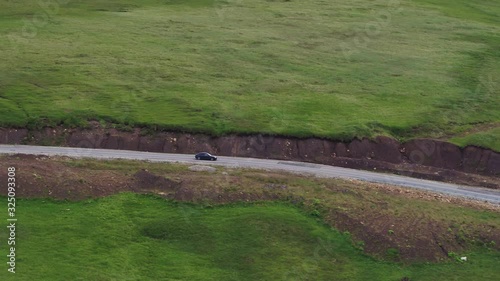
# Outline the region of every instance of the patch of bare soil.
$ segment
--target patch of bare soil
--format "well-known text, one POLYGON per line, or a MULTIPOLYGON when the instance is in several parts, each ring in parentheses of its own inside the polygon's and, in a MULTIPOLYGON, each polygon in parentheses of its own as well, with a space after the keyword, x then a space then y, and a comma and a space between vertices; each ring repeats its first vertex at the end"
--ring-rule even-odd
MULTIPOLYGON (((0 157, 0 179, 7 179, 7 167, 14 166, 17 171, 17 197, 22 198, 52 198, 66 200, 77 200, 101 197, 125 191, 156 194, 174 200, 206 204, 219 204, 275 200, 286 201, 298 206, 306 212, 319 216, 329 224, 343 232, 347 231, 351 233, 356 246, 363 247, 365 252, 379 257, 404 261, 436 261, 447 259, 450 252, 460 252, 474 245, 485 244, 500 250, 500 206, 460 199, 414 190, 378 184, 369 184, 356 181, 346 181, 319 179, 284 174, 276 172, 219 170, 214 173, 188 171, 188 168, 175 172, 161 172, 161 164, 137 164, 132 170, 119 168, 99 169, 92 168, 84 163, 63 158, 54 158, 20 155, 0 157), (494 222, 476 222, 458 217, 443 218, 435 215, 424 209, 404 209, 404 203, 408 198, 423 205, 427 203, 461 206, 470 210, 492 211, 494 222)), ((6 196, 6 189, 2 189, 0 194, 6 196)))
MULTIPOLYGON (((43 197, 59 199, 76 200, 106 196, 114 194, 126 190, 131 190, 131 181, 121 173, 113 171, 101 170, 90 170, 77 167, 66 166, 45 156, 19 155, 15 155, 3 158, 0 164, 0 178, 4 180, 7 176, 7 167, 12 166, 16 167, 16 177, 17 185, 16 196, 24 198, 35 198, 43 197)), ((2 195, 6 195, 6 190, 2 188, 2 195)))
POLYGON ((135 191, 149 191, 153 190, 158 193, 162 193, 173 192, 179 189, 181 185, 181 182, 176 181, 160 176, 154 174, 150 172, 146 169, 142 169, 133 175, 133 182, 132 186, 135 191))

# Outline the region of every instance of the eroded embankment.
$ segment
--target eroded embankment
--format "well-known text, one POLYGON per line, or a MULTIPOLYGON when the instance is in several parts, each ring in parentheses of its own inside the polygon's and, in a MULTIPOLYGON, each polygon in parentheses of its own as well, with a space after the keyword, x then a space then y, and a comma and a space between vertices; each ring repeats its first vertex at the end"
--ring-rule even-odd
POLYGON ((58 145, 76 147, 117 149, 175 153, 194 153, 200 151, 209 151, 222 156, 233 156, 302 161, 370 170, 387 171, 415 177, 496 188, 500 188, 500 153, 473 146, 462 148, 447 142, 425 139, 417 139, 402 143, 388 137, 378 137, 373 140, 366 139, 343 142, 313 138, 302 139, 285 137, 256 135, 246 136, 233 135, 216 137, 206 135, 172 132, 160 132, 153 135, 146 135, 138 128, 128 132, 102 128, 98 124, 94 124, 92 129, 45 128, 37 131, 30 131, 26 129, 0 129, 0 144, 23 144, 58 145))

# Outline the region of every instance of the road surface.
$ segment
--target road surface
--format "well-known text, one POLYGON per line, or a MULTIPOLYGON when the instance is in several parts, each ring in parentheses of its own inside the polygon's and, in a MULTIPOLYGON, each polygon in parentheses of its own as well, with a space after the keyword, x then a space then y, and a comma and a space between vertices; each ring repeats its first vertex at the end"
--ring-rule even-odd
POLYGON ((289 172, 310 174, 318 177, 350 179, 408 187, 459 197, 488 202, 500 205, 500 190, 487 189, 478 187, 465 186, 419 179, 408 177, 365 171, 332 166, 300 162, 277 160, 219 156, 218 161, 199 161, 194 159, 194 155, 182 154, 159 153, 119 150, 99 149, 56 147, 36 146, 14 145, 0 145, 0 154, 24 154, 54 156, 64 156, 78 158, 85 157, 99 159, 119 159, 142 160, 157 162, 174 162, 196 164, 206 164, 223 166, 235 168, 248 168, 282 170, 289 172))

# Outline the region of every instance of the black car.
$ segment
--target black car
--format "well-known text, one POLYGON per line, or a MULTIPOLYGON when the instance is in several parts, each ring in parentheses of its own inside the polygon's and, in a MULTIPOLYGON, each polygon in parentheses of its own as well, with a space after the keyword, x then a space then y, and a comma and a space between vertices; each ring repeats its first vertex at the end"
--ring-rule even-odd
POLYGON ((213 161, 217 160, 217 157, 207 152, 201 152, 195 155, 195 159, 200 160, 209 160, 213 161))

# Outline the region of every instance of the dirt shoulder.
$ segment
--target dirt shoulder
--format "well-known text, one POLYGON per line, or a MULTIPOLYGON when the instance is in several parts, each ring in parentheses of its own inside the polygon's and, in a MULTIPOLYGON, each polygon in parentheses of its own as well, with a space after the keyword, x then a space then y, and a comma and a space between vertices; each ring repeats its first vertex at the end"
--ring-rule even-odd
MULTIPOLYGON (((62 200, 79 200, 106 196, 121 192, 151 193, 173 200, 203 204, 222 204, 273 200, 286 201, 299 207, 308 214, 342 231, 351 233, 356 246, 363 248, 365 252, 378 257, 395 259, 406 261, 438 261, 448 259, 449 253, 463 253, 472 247, 481 246, 500 249, 500 206, 454 198, 415 190, 379 184, 330 179, 322 179, 269 171, 218 168, 212 172, 202 172, 190 171, 189 166, 128 161, 100 161, 15 155, 11 156, 0 156, 0 178, 6 178, 7 167, 13 166, 17 169, 18 198, 52 198, 62 200)), ((3 188, 1 195, 6 195, 3 188)))

